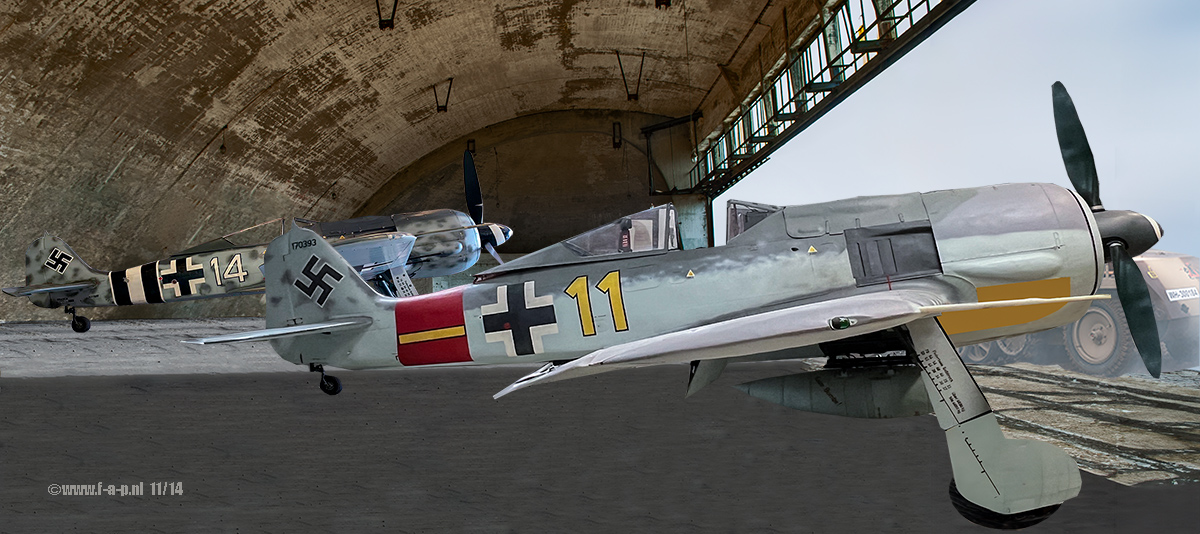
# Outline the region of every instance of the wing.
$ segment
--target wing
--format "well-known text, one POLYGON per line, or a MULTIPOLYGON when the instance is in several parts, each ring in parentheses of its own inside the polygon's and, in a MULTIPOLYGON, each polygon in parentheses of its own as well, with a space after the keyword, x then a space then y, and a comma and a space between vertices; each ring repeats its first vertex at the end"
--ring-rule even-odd
POLYGON ((1071 302, 1084 300, 1105 299, 1107 294, 1046 299, 1037 298, 977 303, 947 303, 948 297, 926 290, 895 290, 858 295, 802 305, 720 322, 639 340, 598 350, 580 358, 561 365, 550 363, 497 393, 494 399, 532 385, 616 370, 654 365, 736 357, 824 343, 887 329, 950 311, 1071 302))
POLYGON ((74 294, 85 290, 94 289, 99 284, 96 280, 63 284, 43 284, 21 287, 4 288, 3 292, 11 296, 18 297, 26 297, 38 294, 62 294, 69 297, 74 294))
POLYGON ((350 317, 324 322, 276 328, 255 331, 235 333, 207 338, 182 340, 183 343, 196 344, 211 344, 256 341, 261 341, 309 334, 326 333, 343 330, 362 328, 372 324, 372 319, 368 317, 350 317))

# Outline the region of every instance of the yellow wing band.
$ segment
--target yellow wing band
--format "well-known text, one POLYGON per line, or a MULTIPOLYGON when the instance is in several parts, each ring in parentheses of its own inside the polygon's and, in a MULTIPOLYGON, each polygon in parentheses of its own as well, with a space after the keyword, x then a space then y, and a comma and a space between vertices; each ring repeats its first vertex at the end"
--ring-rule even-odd
MULTIPOLYGON (((1067 303, 1061 301, 1053 303, 1010 306, 962 311, 949 311, 942 314, 939 320, 947 334, 951 335, 1023 324, 1047 317, 1064 307, 1067 303)), ((1070 277, 981 287, 976 289, 978 302, 1010 301, 1033 298, 1056 299, 1071 296, 1070 277)))

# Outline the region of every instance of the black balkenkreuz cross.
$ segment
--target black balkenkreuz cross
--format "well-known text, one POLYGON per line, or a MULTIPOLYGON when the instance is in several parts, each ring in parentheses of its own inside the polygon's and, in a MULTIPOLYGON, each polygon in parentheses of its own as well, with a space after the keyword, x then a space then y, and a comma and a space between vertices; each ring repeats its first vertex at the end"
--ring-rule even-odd
POLYGON ((502 285, 497 288, 497 303, 482 306, 481 311, 486 341, 504 343, 508 356, 535 354, 544 352, 542 336, 557 333, 557 323, 551 294, 537 298, 533 281, 526 281, 523 286, 515 285, 502 285))
POLYGON ((205 277, 202 265, 198 266, 193 263, 192 257, 170 260, 170 267, 160 272, 160 277, 164 289, 168 287, 174 290, 177 297, 189 296, 194 294, 199 284, 203 282, 205 277))
POLYGON ((301 272, 309 282, 303 285, 298 279, 294 281, 294 286, 311 299, 318 288, 322 290, 320 295, 314 300, 319 307, 323 307, 335 287, 325 280, 325 276, 329 276, 336 282, 342 280, 344 276, 326 263, 320 269, 314 272, 314 268, 319 260, 317 256, 313 254, 301 272))
POLYGON ((49 255, 49 259, 43 264, 47 267, 61 274, 63 274, 70 263, 74 259, 72 255, 68 254, 57 248, 53 248, 49 255))

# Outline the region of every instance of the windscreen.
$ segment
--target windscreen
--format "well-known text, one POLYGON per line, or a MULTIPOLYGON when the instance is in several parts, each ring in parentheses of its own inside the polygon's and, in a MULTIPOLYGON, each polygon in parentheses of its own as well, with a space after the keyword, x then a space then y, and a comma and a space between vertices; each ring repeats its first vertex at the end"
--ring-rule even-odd
POLYGON ((566 247, 580 256, 596 256, 659 250, 678 250, 678 241, 674 207, 670 203, 627 216, 562 242, 566 247))

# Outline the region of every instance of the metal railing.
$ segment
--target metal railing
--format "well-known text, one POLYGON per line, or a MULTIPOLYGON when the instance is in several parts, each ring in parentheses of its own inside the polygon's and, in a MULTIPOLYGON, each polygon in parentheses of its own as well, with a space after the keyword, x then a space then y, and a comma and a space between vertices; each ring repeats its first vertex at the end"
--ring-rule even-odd
POLYGON ((696 161, 684 184, 673 184, 672 193, 702 193, 714 199, 763 162, 768 155, 846 96, 893 62, 975 0, 845 0, 828 11, 828 19, 800 45, 788 49, 782 68, 768 77, 754 92, 759 93, 719 135, 708 139, 698 147, 696 161))

